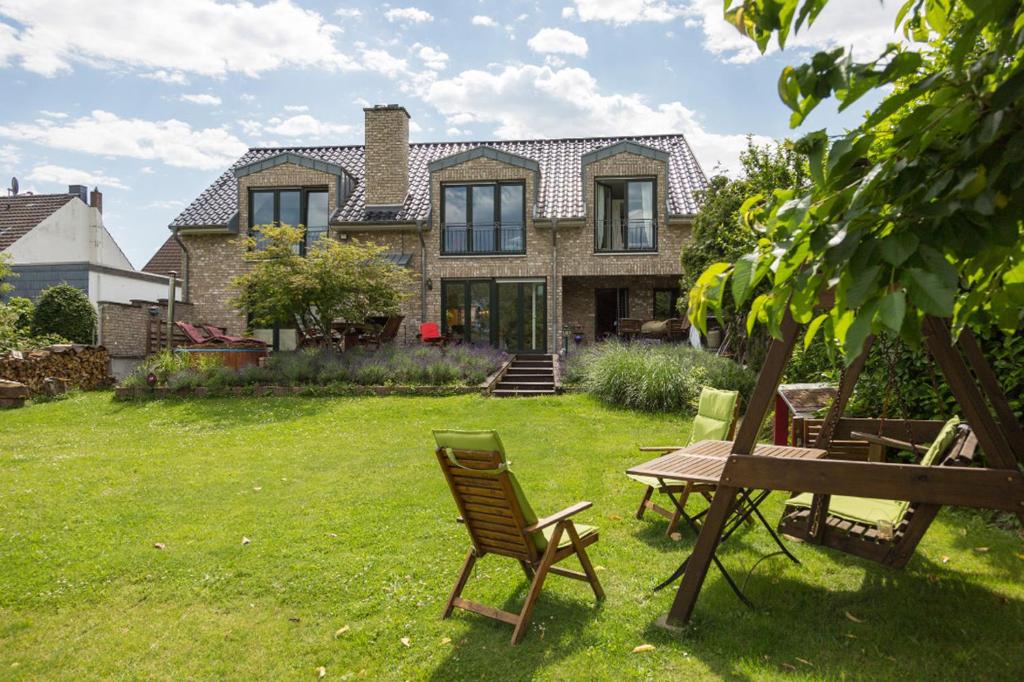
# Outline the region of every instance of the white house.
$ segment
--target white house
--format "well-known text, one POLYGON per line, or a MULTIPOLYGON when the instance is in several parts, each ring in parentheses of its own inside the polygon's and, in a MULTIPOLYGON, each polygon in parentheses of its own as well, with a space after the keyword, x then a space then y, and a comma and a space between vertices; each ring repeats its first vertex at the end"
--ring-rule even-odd
MULTIPOLYGON (((96 188, 89 194, 85 186, 72 184, 66 194, 23 194, 0 198, 0 251, 9 255, 17 277, 10 282, 15 287, 11 295, 35 299, 42 290, 53 285, 65 282, 84 291, 95 306, 102 301, 128 303, 134 300, 154 301, 168 298, 169 276, 135 270, 102 223, 102 194, 96 188)), ((175 297, 180 300, 180 286, 175 297)))

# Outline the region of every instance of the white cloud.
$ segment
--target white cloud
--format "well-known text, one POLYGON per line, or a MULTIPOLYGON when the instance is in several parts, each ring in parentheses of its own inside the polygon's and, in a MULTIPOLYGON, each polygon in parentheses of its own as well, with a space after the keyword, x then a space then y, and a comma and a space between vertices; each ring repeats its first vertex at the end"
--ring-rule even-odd
POLYGON ((453 126, 447 128, 445 132, 448 137, 456 137, 469 135, 470 131, 458 128, 458 127, 453 126))
POLYGON ((450 57, 446 53, 428 46, 420 46, 417 51, 417 55, 428 69, 436 71, 440 71, 446 68, 450 57))
POLYGON ((152 167, 148 166, 144 166, 140 168, 140 172, 144 174, 155 174, 155 170, 152 167))
MULTIPOLYGON (((576 14, 581 21, 598 21, 618 26, 641 22, 651 22, 664 23, 683 16, 687 13, 687 7, 664 0, 574 0, 575 7, 563 8, 562 15, 566 19, 576 14)), ((720 12, 722 5, 721 0, 717 0, 720 12)))
POLYGON ((415 7, 407 7, 405 8, 394 8, 387 10, 384 14, 386 19, 390 22, 417 23, 431 22, 435 18, 429 12, 415 7))
POLYGON ((46 110, 40 110, 40 114, 46 117, 56 119, 64 119, 68 117, 68 114, 63 112, 57 112, 46 110))
POLYGON ((474 15, 471 20, 472 25, 486 27, 493 27, 497 26, 497 22, 492 18, 488 16, 484 15, 474 15))
POLYGON ((139 77, 147 79, 154 80, 168 84, 175 85, 187 85, 189 82, 185 74, 179 71, 168 71, 163 69, 146 73, 140 73, 139 77))
POLYGON ((0 137, 31 142, 51 148, 99 155, 161 161, 171 166, 212 170, 223 169, 248 149, 243 142, 223 128, 194 129, 187 123, 173 119, 158 121, 134 118, 122 118, 110 112, 95 110, 88 115, 67 121, 38 120, 31 123, 0 124, 0 137))
MULTIPOLYGON (((790 34, 786 48, 805 48, 817 51, 840 47, 852 47, 859 58, 872 58, 882 51, 888 42, 898 42, 900 38, 894 30, 894 22, 900 3, 894 2, 882 3, 859 0, 831 0, 810 29, 805 26, 798 34, 790 34)), ((732 63, 749 63, 762 57, 755 44, 723 19, 721 0, 691 0, 687 12, 690 23, 700 26, 704 34, 704 48, 725 60, 732 63)), ((766 53, 770 54, 779 51, 774 39, 766 53)))
MULTIPOLYGON (((471 123, 495 125, 494 134, 501 138, 562 137, 637 134, 683 133, 706 170, 719 164, 732 171, 737 170, 739 152, 746 148, 746 136, 741 134, 722 135, 706 131, 696 113, 676 100, 653 105, 637 94, 604 94, 591 74, 580 68, 554 69, 548 66, 524 65, 506 65, 496 72, 467 70, 450 79, 434 81, 424 94, 424 100, 438 109, 452 128, 465 127, 471 123)), ((767 142, 767 138, 754 138, 759 143, 767 142)), ((448 135, 459 134, 450 128, 448 135)))
POLYGON ((19 28, 0 22, 0 66, 16 61, 24 69, 47 76, 69 71, 78 63, 104 68, 132 68, 144 72, 147 77, 178 83, 185 73, 219 77, 238 72, 252 76, 284 67, 315 68, 330 70, 353 70, 359 67, 334 42, 341 29, 327 22, 319 13, 301 8, 291 0, 276 0, 257 5, 251 2, 219 2, 215 0, 147 0, 143 2, 93 2, 84 7, 79 0, 3 0, 0 12, 19 28))
POLYGON ((335 11, 335 15, 343 18, 352 19, 356 19, 361 18, 362 14, 362 10, 355 8, 340 8, 335 11))
POLYGON ((255 137, 270 134, 291 138, 301 138, 322 144, 329 141, 324 138, 344 136, 352 133, 354 129, 353 125, 323 122, 308 114, 300 114, 284 119, 274 117, 263 123, 252 120, 246 120, 238 122, 246 134, 255 137))
POLYGON ((219 96, 204 93, 202 94, 187 94, 181 95, 180 100, 200 105, 209 106, 218 106, 223 102, 219 96))
POLYGON ((15 166, 20 162, 20 154, 18 148, 13 145, 6 144, 4 145, 0 145, 0 166, 4 166, 8 168, 15 166))
POLYGON ((394 77, 407 71, 407 64, 406 60, 394 57, 385 50, 362 48, 360 51, 362 58, 362 65, 368 70, 380 73, 388 77, 394 77))
POLYGON ((295 112, 300 113, 309 111, 309 107, 306 105, 286 105, 282 108, 286 111, 291 112, 295 112))
POLYGON ((588 45, 585 38, 566 30, 557 28, 543 28, 527 42, 528 47, 534 51, 543 54, 554 53, 573 54, 584 58, 588 52, 588 45))
POLYGON ((87 171, 50 164, 36 165, 28 174, 27 179, 38 182, 47 183, 54 183, 63 185, 76 184, 90 185, 95 187, 110 188, 129 190, 130 188, 115 177, 108 176, 98 171, 87 171))

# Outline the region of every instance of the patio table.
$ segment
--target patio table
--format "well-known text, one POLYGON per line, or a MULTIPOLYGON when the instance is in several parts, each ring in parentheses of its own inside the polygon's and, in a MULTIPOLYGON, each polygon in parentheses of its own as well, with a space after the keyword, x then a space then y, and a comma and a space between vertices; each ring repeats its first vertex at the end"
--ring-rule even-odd
MULTIPOLYGON (((627 470, 629 474, 658 478, 664 486, 669 482, 719 485, 734 443, 730 441, 704 440, 671 452, 627 470)), ((760 560, 782 553, 796 563, 801 563, 784 545, 774 530, 760 512, 759 506, 772 491, 740 488, 731 516, 724 526, 719 544, 725 541, 751 516, 755 516, 768 531, 780 551, 765 556, 760 560)), ((820 459, 828 453, 823 449, 761 444, 754 448, 753 455, 786 459, 820 459)), ((737 596, 746 605, 752 607, 752 603, 743 593, 716 555, 712 553, 712 560, 737 596)), ((659 590, 672 583, 683 574, 689 560, 688 556, 673 574, 654 589, 659 590)), ((681 513, 682 517, 696 534, 700 531, 695 518, 681 513)), ((682 505, 674 495, 668 495, 679 511, 683 512, 682 505)))

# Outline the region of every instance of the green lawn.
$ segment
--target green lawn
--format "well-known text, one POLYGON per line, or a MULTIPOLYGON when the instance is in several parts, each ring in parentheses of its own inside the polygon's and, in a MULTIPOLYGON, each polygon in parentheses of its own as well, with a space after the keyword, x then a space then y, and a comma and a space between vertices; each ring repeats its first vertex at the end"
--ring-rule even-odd
MULTIPOLYGON (((996 529, 975 513, 944 510, 906 571, 893 572, 819 548, 795 546, 802 568, 776 557, 759 564, 746 585, 759 610, 746 610, 712 570, 688 631, 673 636, 652 625, 668 608, 672 594, 650 590, 691 549, 693 538, 666 540, 663 520, 638 522, 632 515, 642 489, 621 473, 640 459, 635 446, 681 440, 686 428, 673 418, 610 410, 584 396, 504 401, 479 398, 231 399, 134 404, 113 403, 106 392, 0 413, 0 679, 108 678, 143 679, 314 679, 323 665, 329 679, 745 679, 792 678, 1020 680, 1024 675, 1024 543, 1017 532, 996 529), (498 427, 533 506, 544 515, 583 498, 596 505, 580 519, 600 525, 602 538, 591 552, 609 598, 596 608, 587 585, 551 576, 522 646, 510 648, 511 627, 461 611, 446 622, 438 618, 469 542, 432 453, 431 427, 498 427), (633 655, 632 648, 646 642, 657 648, 633 655)), ((517 564, 489 556, 479 564, 465 596, 516 610, 527 585, 517 564)), ((765 531, 750 528, 723 546, 722 558, 740 579, 771 543, 765 531)), ((777 494, 765 508, 775 521, 782 498, 777 494)))

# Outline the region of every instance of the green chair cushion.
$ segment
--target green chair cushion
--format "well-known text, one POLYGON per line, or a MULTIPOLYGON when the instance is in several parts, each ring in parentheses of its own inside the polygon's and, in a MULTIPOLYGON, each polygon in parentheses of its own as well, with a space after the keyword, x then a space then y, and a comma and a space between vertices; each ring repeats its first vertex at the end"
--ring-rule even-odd
MULTIPOLYGON (((881 522, 891 523, 893 527, 898 526, 907 510, 909 502, 871 498, 863 498, 847 496, 831 496, 829 506, 829 514, 849 521, 861 523, 872 526, 879 526, 881 522)), ((812 503, 813 495, 809 493, 803 493, 787 500, 786 505, 809 509, 812 503)))
POLYGON ((701 392, 697 413, 692 426, 690 441, 692 443, 702 440, 723 440, 727 438, 733 419, 738 398, 738 392, 704 387, 701 392))
MULTIPOLYGON (((597 532, 598 527, 584 524, 574 524, 578 536, 582 539, 597 532)), ((545 548, 554 532, 555 524, 542 529, 540 534, 536 534, 536 538, 542 535, 545 548)), ((558 544, 558 548, 565 548, 571 544, 571 540, 567 532, 563 532, 558 544)))
POLYGON ((947 453, 956 436, 957 428, 960 423, 960 418, 955 416, 946 422, 926 452, 922 457, 920 464, 925 466, 929 466, 933 464, 947 453))

